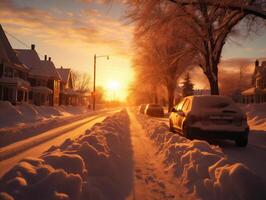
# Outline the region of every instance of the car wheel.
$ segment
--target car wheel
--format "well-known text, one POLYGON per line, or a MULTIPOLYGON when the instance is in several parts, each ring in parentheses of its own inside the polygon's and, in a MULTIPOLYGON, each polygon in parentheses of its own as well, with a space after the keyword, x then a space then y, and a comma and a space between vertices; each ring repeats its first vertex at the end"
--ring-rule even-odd
POLYGON ((183 129, 182 132, 184 136, 185 138, 186 136, 186 138, 191 140, 192 139, 191 134, 191 132, 189 127, 186 123, 183 125, 183 129))
POLYGON ((172 120, 170 118, 169 123, 169 131, 174 133, 176 131, 174 129, 172 120))
POLYGON ((248 136, 240 136, 239 138, 235 140, 235 144, 240 147, 246 147, 248 143, 248 136))

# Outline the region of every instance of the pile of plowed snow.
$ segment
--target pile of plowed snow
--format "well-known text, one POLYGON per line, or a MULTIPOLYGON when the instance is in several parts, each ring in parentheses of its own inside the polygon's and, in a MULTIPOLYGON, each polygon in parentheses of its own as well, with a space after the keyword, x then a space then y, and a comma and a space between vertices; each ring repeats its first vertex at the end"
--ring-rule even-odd
POLYGON ((31 104, 23 103, 21 105, 13 106, 10 102, 6 101, 0 101, 0 147, 2 147, 15 142, 26 138, 31 137, 55 127, 77 120, 89 114, 88 109, 84 106, 57 106, 53 107, 49 106, 36 106, 31 104))
POLYGON ((23 124, 30 123, 42 120, 47 120, 52 118, 69 116, 77 114, 81 114, 87 111, 86 107, 84 106, 75 106, 77 107, 71 106, 38 106, 31 104, 23 103, 19 105, 15 106, 13 106, 10 102, 6 101, 0 101, 0 125, 1 129, 6 127, 10 127, 18 125, 22 126, 23 124))
POLYGON ((242 110, 246 112, 248 119, 250 127, 252 127, 253 130, 262 130, 266 131, 266 103, 263 103, 259 104, 255 104, 241 105, 242 110))
POLYGON ((130 146, 129 127, 129 120, 127 112, 124 110, 105 119, 102 123, 96 124, 84 134, 73 140, 67 139, 59 146, 52 146, 39 158, 26 158, 22 160, 1 178, 0 183, 0 199, 23 199, 27 200, 36 199, 41 200, 84 199, 98 200, 111 199, 123 199, 131 186, 127 185, 132 182, 126 179, 132 171, 132 166, 130 146))
POLYGON ((235 163, 231 162, 218 146, 211 145, 205 141, 197 140, 189 140, 177 134, 169 132, 169 127, 164 123, 157 124, 159 122, 147 118, 144 116, 138 116, 149 137, 155 142, 158 149, 158 153, 164 155, 165 164, 173 168, 175 175, 180 180, 180 184, 184 185, 188 190, 189 193, 193 193, 200 198, 205 200, 222 199, 250 199, 265 200, 266 196, 265 183, 242 163, 235 163))

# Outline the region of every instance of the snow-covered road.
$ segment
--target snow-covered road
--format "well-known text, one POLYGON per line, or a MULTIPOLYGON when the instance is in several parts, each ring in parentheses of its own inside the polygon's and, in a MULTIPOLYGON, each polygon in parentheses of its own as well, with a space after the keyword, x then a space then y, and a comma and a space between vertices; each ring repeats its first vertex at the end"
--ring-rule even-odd
POLYGON ((67 137, 72 139, 84 133, 87 129, 91 128, 94 124, 102 121, 106 117, 118 111, 119 110, 114 110, 110 111, 106 110, 100 114, 93 115, 71 123, 52 129, 34 137, 18 142, 12 144, 2 148, 0 148, 0 178, 20 160, 26 157, 38 157, 46 150, 50 147, 54 145, 58 145, 62 143, 67 137))

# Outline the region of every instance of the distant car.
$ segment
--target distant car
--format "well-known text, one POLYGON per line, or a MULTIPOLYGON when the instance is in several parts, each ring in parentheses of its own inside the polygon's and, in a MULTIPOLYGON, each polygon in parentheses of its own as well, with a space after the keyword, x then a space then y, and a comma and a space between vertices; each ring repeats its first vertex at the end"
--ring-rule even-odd
POLYGON ((164 111, 162 106, 155 104, 148 104, 145 109, 145 114, 150 116, 157 117, 164 117, 164 111))
POLYGON ((244 112, 235 104, 231 98, 223 96, 213 95, 209 95, 207 96, 190 96, 185 98, 176 106, 172 110, 170 114, 169 120, 169 124, 170 130, 174 132, 177 131, 184 135, 186 137, 191 139, 196 138, 208 138, 229 139, 234 140, 237 146, 245 147, 248 143, 249 127, 247 123, 247 118, 244 112))
POLYGON ((139 112, 143 114, 145 114, 145 109, 147 105, 148 104, 141 104, 139 107, 139 112))

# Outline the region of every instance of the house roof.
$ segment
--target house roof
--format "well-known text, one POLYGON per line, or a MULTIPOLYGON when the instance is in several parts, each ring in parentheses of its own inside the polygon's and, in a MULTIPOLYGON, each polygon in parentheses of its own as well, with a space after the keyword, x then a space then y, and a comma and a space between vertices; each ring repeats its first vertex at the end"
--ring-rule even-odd
POLYGON ((69 68, 61 68, 63 67, 55 69, 57 70, 57 71, 60 75, 63 83, 67 83, 70 77, 70 75, 71 69, 69 68))
POLYGON ((42 64, 40 59, 36 51, 31 49, 17 49, 15 50, 20 61, 30 69, 30 74, 33 75, 37 76, 46 77, 47 75, 45 69, 42 64))
POLYGON ((250 95, 259 94, 266 93, 266 89, 262 89, 253 87, 251 88, 250 88, 240 93, 243 95, 250 95))
POLYGON ((41 60, 42 66, 43 67, 44 67, 45 72, 48 77, 51 78, 58 80, 62 80, 61 76, 60 75, 57 71, 55 66, 53 62, 49 60, 41 60))
POLYGON ((61 80, 61 78, 57 71, 53 62, 49 60, 40 60, 38 54, 35 49, 17 49, 15 50, 21 62, 25 64, 30 70, 30 74, 35 76, 39 76, 43 77, 52 78, 57 80, 61 80))
POLYGON ((24 71, 28 71, 29 69, 29 68, 22 64, 18 58, 15 52, 10 44, 2 27, 0 23, 0 58, 1 60, 10 64, 12 64, 12 66, 16 68, 24 71))

